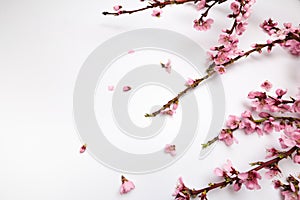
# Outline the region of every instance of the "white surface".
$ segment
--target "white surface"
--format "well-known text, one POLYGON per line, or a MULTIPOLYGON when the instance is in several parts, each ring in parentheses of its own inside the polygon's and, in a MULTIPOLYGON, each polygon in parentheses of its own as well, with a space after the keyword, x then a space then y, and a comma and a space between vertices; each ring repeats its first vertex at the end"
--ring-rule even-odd
MULTIPOLYGON (((138 1, 113 1, 109 0, 95 1, 64 0, 42 1, 34 0, 22 1, 12 0, 10 1, 0 1, 0 100, 0 153, 0 200, 39 199, 49 200, 84 199, 94 200, 103 199, 126 199, 130 200, 147 199, 170 199, 178 177, 182 176, 188 186, 197 188, 205 186, 208 182, 217 181, 212 172, 215 167, 221 165, 229 157, 239 170, 249 170, 248 162, 260 160, 264 157, 264 148, 276 142, 276 137, 272 135, 259 138, 255 135, 246 137, 242 134, 238 136, 240 144, 227 149, 224 144, 219 144, 206 160, 197 160, 200 145, 197 140, 184 157, 172 166, 156 173, 144 175, 126 175, 136 183, 136 190, 122 197, 118 194, 121 174, 102 166, 86 153, 81 155, 78 152, 81 145, 73 123, 72 108, 72 93, 77 74, 83 62, 96 47, 113 35, 133 29, 149 27, 165 28, 182 33, 194 40, 206 49, 215 44, 221 28, 232 23, 217 20, 209 32, 198 32, 192 28, 192 20, 198 16, 192 6, 173 6, 165 9, 161 19, 150 17, 151 11, 120 17, 102 16, 100 12, 111 9, 114 4, 126 4, 128 8, 135 8, 143 5, 138 1)), ((271 55, 263 56, 255 55, 235 65, 222 78, 226 95, 226 106, 227 114, 238 114, 243 111, 248 91, 258 88, 260 83, 267 79, 277 86, 290 89, 292 95, 300 84, 299 59, 294 58, 280 48, 276 48, 271 55)), ((258 0, 254 7, 248 30, 241 39, 241 47, 246 48, 254 42, 264 42, 268 36, 257 26, 265 19, 271 17, 280 23, 288 21, 298 25, 300 1, 258 0)), ((269 179, 260 182, 264 190, 233 193, 230 188, 223 192, 217 190, 209 194, 209 199, 252 199, 256 198, 280 200, 278 192, 274 190, 269 179)), ((283 161, 283 175, 299 173, 299 166, 291 165, 283 161)), ((213 10, 212 16, 224 18, 227 13, 228 5, 223 5, 213 10)))

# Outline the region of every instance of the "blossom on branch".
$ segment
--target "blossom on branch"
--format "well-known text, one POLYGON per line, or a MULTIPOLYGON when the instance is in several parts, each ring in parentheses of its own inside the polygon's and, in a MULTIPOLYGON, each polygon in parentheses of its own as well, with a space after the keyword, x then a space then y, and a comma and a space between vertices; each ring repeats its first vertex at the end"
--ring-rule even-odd
POLYGON ((121 178, 122 184, 120 188, 120 194, 125 194, 129 192, 135 188, 135 186, 133 182, 128 180, 129 179, 126 179, 122 174, 121 178))

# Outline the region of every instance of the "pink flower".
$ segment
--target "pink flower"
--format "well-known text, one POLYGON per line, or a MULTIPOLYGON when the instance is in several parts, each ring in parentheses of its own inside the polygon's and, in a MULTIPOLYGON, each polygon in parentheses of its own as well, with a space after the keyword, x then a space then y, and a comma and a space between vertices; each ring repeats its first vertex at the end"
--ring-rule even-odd
POLYGON ((222 166, 222 170, 221 168, 215 168, 214 172, 215 174, 216 175, 221 177, 225 177, 236 172, 232 165, 232 162, 230 160, 226 160, 228 161, 222 166))
POLYGON ((294 112, 299 113, 300 113, 300 99, 298 100, 296 100, 293 104, 292 108, 294 112))
POLYGON ((214 69, 214 70, 220 74, 224 74, 226 72, 226 68, 222 65, 216 65, 214 69))
POLYGON ((239 117, 233 115, 229 115, 228 119, 226 123, 227 127, 231 128, 229 129, 234 129, 238 127, 240 123, 240 121, 241 121, 239 117))
POLYGON ((251 172, 242 173, 238 174, 238 178, 240 178, 241 179, 243 184, 245 185, 247 189, 252 190, 259 189, 261 188, 259 184, 258 183, 258 179, 261 179, 261 175, 258 172, 254 171, 249 171, 251 172))
POLYGON ((190 198, 188 194, 186 195, 182 192, 184 192, 186 188, 183 182, 182 177, 179 177, 177 184, 177 185, 173 194, 171 195, 176 197, 176 200, 189 200, 190 198))
POLYGON ((279 23, 273 22, 273 20, 271 18, 267 21, 266 19, 260 26, 261 28, 270 35, 272 35, 275 31, 278 24, 279 23))
POLYGON ((242 33, 246 30, 246 26, 249 24, 246 22, 242 22, 238 23, 235 29, 237 35, 242 35, 242 33))
POLYGON ((267 121, 263 123, 263 131, 268 134, 273 132, 273 127, 274 127, 272 123, 273 122, 267 121))
POLYGON ((298 164, 300 164, 300 154, 295 154, 293 158, 293 161, 298 164))
POLYGON ((232 2, 234 3, 231 3, 230 7, 233 12, 235 15, 238 14, 239 14, 239 4, 236 2, 232 2))
POLYGON ((122 174, 121 178, 122 184, 120 188, 120 192, 121 196, 123 194, 125 194, 129 192, 135 188, 135 186, 133 182, 128 180, 129 179, 126 179, 122 174))
POLYGON ((124 86, 123 89, 124 92, 126 92, 132 89, 130 86, 124 86))
POLYGON ((267 80, 261 84, 261 88, 266 89, 264 90, 269 91, 272 87, 272 83, 271 83, 267 80))
POLYGON ((288 190, 284 190, 286 191, 282 191, 281 193, 284 198, 284 200, 299 200, 300 196, 295 193, 288 190))
POLYGON ((114 90, 114 86, 113 85, 109 85, 108 88, 109 91, 113 91, 114 90))
POLYGON ((278 97, 279 98, 280 98, 287 93, 287 90, 279 89, 278 90, 277 88, 276 93, 278 97))
POLYGON ((266 149, 267 153, 266 158, 270 158, 278 155, 278 153, 279 153, 277 149, 273 148, 269 148, 271 149, 266 149))
POLYGON ((296 145, 296 141, 292 139, 284 134, 279 138, 279 142, 281 146, 281 147, 285 149, 285 148, 292 147, 296 145))
POLYGON ((165 147, 164 151, 167 153, 171 154, 173 156, 177 155, 176 154, 176 146, 175 145, 167 144, 165 147))
POLYGON ((300 42, 299 42, 295 40, 289 40, 284 43, 284 47, 286 47, 292 55, 296 56, 300 56, 300 42))
POLYGON ((251 118, 252 116, 252 115, 251 111, 247 110, 245 111, 241 114, 242 119, 243 118, 251 118))
POLYGON ((239 41, 236 37, 235 35, 221 34, 219 37, 219 38, 218 42, 228 48, 233 49, 237 48, 238 43, 239 41))
POLYGON ((225 142, 225 144, 228 146, 230 146, 234 143, 232 142, 238 143, 237 139, 233 136, 232 131, 227 129, 222 129, 222 130, 218 137, 219 140, 225 142))
POLYGON ((197 6, 197 9, 198 11, 204 8, 206 4, 206 0, 200 0, 196 6, 197 6))
POLYGON ((266 98, 266 94, 262 92, 256 91, 252 91, 248 93, 248 98, 251 99, 258 98, 262 98, 262 99, 266 98))
POLYGON ((203 21, 199 22, 200 21, 196 19, 195 21, 194 19, 194 28, 197 30, 201 31, 205 31, 211 28, 211 26, 214 21, 213 19, 209 18, 208 19, 203 21))
MULTIPOLYGON (((222 64, 228 61, 231 59, 230 56, 230 51, 227 51, 223 49, 223 51, 219 51, 214 59, 213 59, 216 65, 224 65, 222 64)), ((218 72, 218 67, 213 68, 218 72)), ((225 67, 221 67, 221 70, 224 68, 225 67)), ((223 72, 221 71, 218 73, 223 72)), ((229 48, 231 47, 226 47, 229 48)))
POLYGON ((118 11, 123 7, 120 5, 116 5, 112 8, 116 11, 118 11))
POLYGON ((162 13, 162 11, 160 10, 153 10, 153 13, 151 15, 154 17, 160 17, 162 13))
POLYGON ((256 124, 252 121, 251 120, 246 118, 246 119, 244 118, 241 123, 240 126, 241 129, 245 129, 244 130, 246 134, 250 134, 254 132, 255 132, 256 128, 256 124))
POLYGON ((135 50, 132 49, 128 51, 128 54, 132 54, 135 53, 135 50))
POLYGON ((276 168, 275 170, 271 169, 265 173, 265 177, 268 179, 271 179, 279 174, 280 170, 279 172, 276 168))
POLYGON ((80 153, 84 153, 86 151, 87 145, 85 143, 80 149, 80 153))
POLYGON ((187 82, 186 80, 186 85, 189 86, 191 86, 194 82, 194 80, 190 78, 188 78, 187 82))
POLYGON ((169 58, 166 64, 165 64, 161 62, 160 65, 161 63, 162 68, 166 68, 164 69, 169 73, 171 73, 171 61, 169 58))

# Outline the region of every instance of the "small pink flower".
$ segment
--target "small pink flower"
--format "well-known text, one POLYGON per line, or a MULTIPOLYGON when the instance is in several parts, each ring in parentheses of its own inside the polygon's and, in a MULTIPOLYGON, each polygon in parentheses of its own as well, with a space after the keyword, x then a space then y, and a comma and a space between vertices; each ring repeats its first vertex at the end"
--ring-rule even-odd
POLYGON ((230 7, 233 12, 235 15, 239 13, 239 4, 236 2, 232 2, 234 3, 231 3, 230 7))
POLYGON ((271 83, 267 80, 261 84, 261 88, 266 89, 264 90, 269 91, 272 87, 272 83, 271 83))
POLYGON ((188 78, 187 82, 186 80, 186 85, 189 86, 191 86, 194 82, 194 80, 190 78, 188 78))
POLYGON ((251 111, 247 110, 245 111, 241 114, 242 119, 243 118, 251 118, 252 116, 252 115, 251 111))
POLYGON ((219 140, 225 142, 225 144, 228 146, 230 146, 234 143, 232 142, 238 143, 237 139, 233 136, 232 131, 227 129, 223 129, 219 135, 218 138, 219 140))
POLYGON ((135 50, 132 49, 128 51, 128 54, 132 54, 135 53, 135 50))
POLYGON ((207 19, 207 20, 200 22, 198 22, 200 21, 196 19, 195 21, 194 19, 194 28, 197 30, 201 31, 205 31, 211 28, 212 23, 213 25, 214 20, 210 18, 207 19))
POLYGON ((256 128, 256 124, 252 121, 251 120, 246 118, 246 119, 244 118, 240 124, 240 127, 242 130, 243 128, 246 134, 250 134, 254 132, 255 132, 256 128))
POLYGON ((233 115, 229 115, 228 119, 226 123, 227 127, 231 128, 229 129, 234 129, 238 127, 240 123, 240 121, 241 121, 239 117, 233 115))
POLYGON ((294 112, 299 113, 300 113, 300 99, 298 100, 296 100, 293 104, 292 108, 294 112))
POLYGON ((272 35, 274 32, 278 24, 279 23, 273 22, 273 20, 271 18, 269 19, 264 21, 260 26, 262 29, 270 35, 272 35))
POLYGON ((249 171, 251 172, 244 173, 240 173, 237 177, 241 179, 243 184, 245 185, 247 189, 252 190, 259 189, 261 188, 259 184, 258 183, 258 179, 261 179, 261 175, 258 172, 254 171, 249 171))
POLYGON ((176 146, 175 145, 167 144, 165 147, 164 151, 167 153, 171 154, 173 156, 177 155, 176 154, 176 146))
POLYGON ((263 131, 268 134, 273 132, 273 127, 274 127, 272 123, 273 122, 267 121, 263 123, 263 131))
POLYGON ((161 63, 162 68, 166 68, 164 69, 169 73, 171 73, 171 67, 172 69, 171 65, 171 61, 169 58, 166 64, 165 64, 161 62, 160 65, 161 63))
POLYGON ((270 158, 278 155, 278 153, 279 153, 277 149, 273 148, 269 148, 271 149, 266 149, 267 153, 266 158, 270 158))
POLYGON ((236 34, 238 35, 242 35, 242 33, 246 30, 246 26, 249 24, 246 22, 242 22, 238 23, 235 29, 236 30, 236 34))
POLYGON ((114 90, 114 86, 113 85, 109 85, 108 88, 109 91, 113 91, 114 90))
POLYGON ((214 70, 220 74, 224 74, 226 72, 226 68, 222 65, 216 65, 214 69, 214 70))
POLYGON ((252 91, 248 93, 248 97, 249 99, 260 98, 266 98, 266 94, 262 92, 256 91, 252 91))
POLYGON ((293 158, 293 161, 298 164, 300 164, 300 154, 295 154, 293 158))
POLYGON ((284 47, 286 47, 292 55, 296 56, 300 56, 300 42, 299 42, 295 40, 289 40, 284 43, 284 47))
POLYGON ((135 188, 135 186, 133 182, 128 180, 129 179, 126 179, 122 174, 121 178, 122 184, 120 188, 120 192, 121 196, 123 194, 125 194, 129 192, 135 188))
POLYGON ((287 93, 287 90, 279 89, 277 89, 276 92, 277 96, 280 98, 287 93))
POLYGON ((177 185, 173 194, 171 195, 176 197, 176 200, 189 200, 190 198, 191 197, 187 194, 186 196, 183 192, 184 192, 186 188, 183 182, 182 177, 179 177, 177 184, 177 185))
POLYGON ((226 160, 228 161, 222 166, 222 170, 221 168, 215 168, 214 172, 215 174, 216 175, 221 177, 225 177, 231 175, 229 174, 233 174, 231 173, 236 171, 235 170, 232 165, 232 162, 230 160, 226 160))
POLYGON ((123 7, 120 5, 116 5, 112 8, 116 11, 118 11, 123 7))
MULTIPOLYGON (((232 49, 230 50, 236 49, 239 41, 237 37, 235 35, 221 34, 219 37, 218 43, 219 42, 221 44, 222 44, 227 48, 232 49)), ((215 50, 217 49, 213 49, 211 50, 215 50)))
POLYGON ((80 153, 84 153, 86 151, 87 145, 85 143, 80 149, 80 153))
POLYGON ((124 86, 123 89, 124 92, 130 91, 132 88, 129 86, 124 86))
POLYGON ((278 175, 280 171, 271 169, 265 173, 265 177, 268 179, 271 179, 278 175))
POLYGON ((160 17, 162 13, 162 11, 160 10, 153 10, 153 13, 151 15, 154 17, 160 17))
POLYGON ((288 190, 284 190, 286 191, 282 191, 281 193, 284 198, 284 200, 299 200, 300 196, 293 192, 288 190))
POLYGON ((281 147, 285 149, 286 148, 295 146, 297 144, 295 140, 292 139, 284 134, 279 138, 279 142, 281 146, 281 147))
POLYGON ((197 6, 197 9, 198 11, 204 8, 206 4, 206 0, 200 0, 196 6, 197 6))

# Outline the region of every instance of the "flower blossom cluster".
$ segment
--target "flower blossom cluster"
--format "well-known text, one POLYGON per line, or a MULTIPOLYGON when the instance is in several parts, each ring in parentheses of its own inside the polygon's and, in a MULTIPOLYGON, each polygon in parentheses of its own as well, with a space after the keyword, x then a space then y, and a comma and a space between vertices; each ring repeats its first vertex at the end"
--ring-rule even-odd
MULTIPOLYGON (((292 98, 288 99, 282 99, 287 92, 288 91, 280 88, 275 91, 275 96, 268 95, 266 92, 256 91, 252 91, 248 94, 248 98, 252 100, 252 111, 248 110, 242 113, 240 117, 238 116, 230 115, 226 123, 226 128, 222 130, 218 137, 220 141, 222 141, 229 146, 236 142, 237 144, 237 139, 233 136, 233 132, 239 129, 243 130, 247 134, 251 134, 255 132, 259 135, 268 134, 272 133, 274 131, 283 133, 279 138, 279 142, 282 148, 284 149, 296 146, 300 148, 300 118, 296 118, 300 113, 300 99, 296 99, 292 98), (254 119, 254 115, 258 115, 259 119, 254 119)), ((264 89, 269 90, 272 84, 267 81, 261 85, 264 89)), ((294 157, 294 163, 300 163, 300 151, 294 157)), ((269 151, 269 155, 278 155, 278 151, 273 148, 269 151)))
POLYGON ((273 181, 275 190, 276 189, 280 189, 281 190, 281 194, 284 199, 285 200, 299 200, 300 198, 300 178, 300 174, 297 178, 295 177, 290 175, 290 176, 286 178, 287 184, 282 183, 280 180, 277 180, 273 181))
POLYGON ((291 54, 295 56, 300 56, 300 43, 299 39, 300 35, 300 27, 293 27, 291 23, 283 23, 284 27, 283 28, 279 28, 277 22, 274 22, 271 18, 269 19, 264 21, 260 26, 262 29, 276 40, 279 39, 279 40, 283 40, 281 44, 280 45, 288 49, 291 54), (289 40, 285 41, 286 38, 289 38, 289 40))
POLYGON ((251 8, 255 1, 256 0, 237 0, 232 2, 230 6, 232 13, 228 15, 228 18, 233 18, 234 22, 231 28, 222 30, 223 34, 220 34, 218 42, 219 42, 219 46, 212 47, 208 53, 211 59, 216 65, 214 69, 220 74, 224 74, 226 71, 224 64, 229 62, 233 58, 237 56, 242 56, 244 52, 238 49, 238 44, 239 40, 238 40, 237 36, 242 35, 245 30, 247 25, 248 25, 247 20, 251 13, 251 8))

